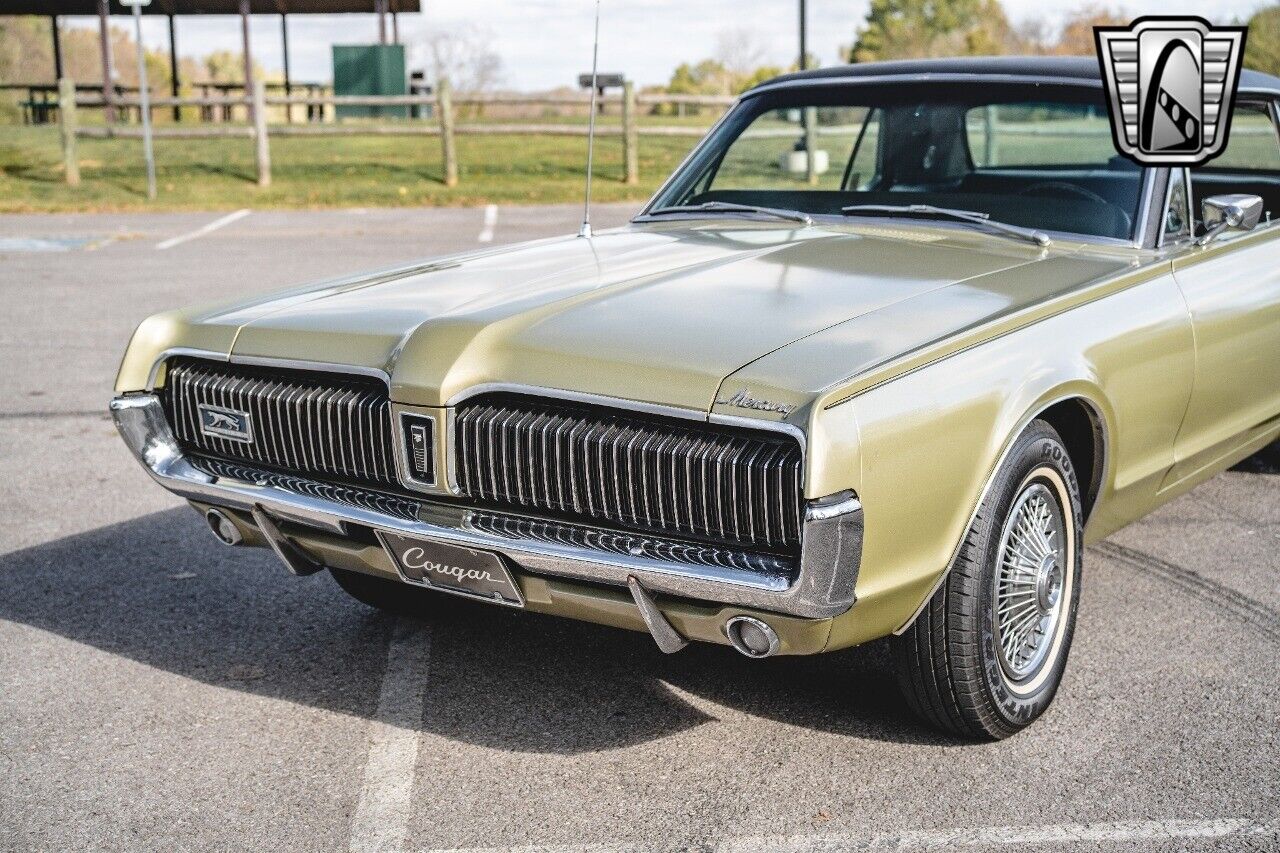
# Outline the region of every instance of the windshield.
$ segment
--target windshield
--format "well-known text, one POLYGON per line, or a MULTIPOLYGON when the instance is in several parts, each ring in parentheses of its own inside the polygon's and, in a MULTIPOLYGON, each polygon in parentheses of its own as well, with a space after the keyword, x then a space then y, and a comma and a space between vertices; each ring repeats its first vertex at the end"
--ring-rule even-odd
POLYGON ((719 126, 649 207, 648 212, 720 202, 836 216, 855 205, 930 205, 986 214, 993 221, 1040 230, 1131 240, 1139 204, 1142 170, 1115 151, 1101 90, 1064 86, 996 83, 977 86, 933 82, 880 86, 856 85, 784 88, 749 97, 719 126))

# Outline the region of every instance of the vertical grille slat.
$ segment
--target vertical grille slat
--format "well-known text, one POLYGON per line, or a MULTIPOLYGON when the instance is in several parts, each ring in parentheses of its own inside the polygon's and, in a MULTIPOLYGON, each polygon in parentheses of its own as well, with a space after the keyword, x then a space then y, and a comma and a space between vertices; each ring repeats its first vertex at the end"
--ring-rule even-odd
POLYGON ((631 527, 755 548, 788 552, 798 551, 801 531, 800 448, 793 440, 641 416, 573 404, 495 396, 461 405, 455 417, 459 436, 456 478, 463 495, 485 502, 580 517, 586 521, 631 527))
POLYGON ((169 361, 163 398, 168 418, 179 442, 195 452, 307 474, 383 486, 399 487, 399 479, 394 461, 390 406, 385 385, 376 381, 338 374, 313 374, 182 358, 169 361), (201 405, 219 407, 248 415, 253 440, 245 441, 208 434, 202 429, 201 405))

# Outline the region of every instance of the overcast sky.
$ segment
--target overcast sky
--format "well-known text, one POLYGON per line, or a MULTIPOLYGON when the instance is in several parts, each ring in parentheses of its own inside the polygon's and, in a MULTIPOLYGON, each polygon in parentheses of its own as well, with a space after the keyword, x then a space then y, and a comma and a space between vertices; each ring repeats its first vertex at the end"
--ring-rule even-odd
MULTIPOLYGON (((713 54, 719 33, 736 28, 750 28, 770 50, 769 62, 785 66, 797 55, 796 0, 604 0, 602 6, 600 71, 622 71, 642 85, 666 82, 675 65, 713 54)), ((578 73, 590 70, 592 0, 421 0, 425 13, 400 16, 401 40, 408 46, 411 69, 424 63, 413 47, 425 31, 472 25, 487 30, 503 63, 505 88, 542 89, 573 84, 578 73)), ((377 27, 374 15, 300 16, 290 18, 292 77, 298 81, 328 81, 331 77, 330 44, 376 42, 377 27)), ((825 65, 841 61, 840 47, 850 44, 868 6, 868 0, 809 0, 810 51, 825 65)), ((178 19, 178 53, 196 56, 218 49, 240 50, 239 19, 228 16, 193 16, 178 19)), ((253 54, 267 70, 282 68, 279 17, 255 16, 252 27, 253 54)), ((1180 0, 1127 0, 1119 5, 1132 15, 1205 13, 1205 4, 1180 0)), ((1059 3, 1007 0, 1003 4, 1015 23, 1033 16, 1061 17, 1062 11, 1078 7, 1084 0, 1059 3)), ((1220 0, 1211 7, 1218 22, 1247 17, 1266 2, 1259 0, 1220 0)), ((149 46, 168 49, 164 19, 144 20, 144 39, 149 46)), ((66 18, 67 26, 96 26, 94 19, 66 18)))

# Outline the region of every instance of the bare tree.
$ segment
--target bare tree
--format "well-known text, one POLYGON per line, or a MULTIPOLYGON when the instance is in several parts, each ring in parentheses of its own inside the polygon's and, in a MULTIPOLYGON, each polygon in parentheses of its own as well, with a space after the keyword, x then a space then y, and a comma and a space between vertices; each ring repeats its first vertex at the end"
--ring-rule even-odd
POLYGON ((749 75, 758 67, 764 63, 768 53, 768 44, 758 31, 745 27, 721 30, 717 36, 717 46, 713 57, 734 74, 749 75))
POLYGON ((477 25, 467 25, 446 30, 434 30, 426 32, 420 45, 415 46, 414 51, 430 68, 434 81, 447 77, 456 90, 471 93, 491 92, 503 79, 502 60, 491 46, 494 37, 491 32, 477 25))

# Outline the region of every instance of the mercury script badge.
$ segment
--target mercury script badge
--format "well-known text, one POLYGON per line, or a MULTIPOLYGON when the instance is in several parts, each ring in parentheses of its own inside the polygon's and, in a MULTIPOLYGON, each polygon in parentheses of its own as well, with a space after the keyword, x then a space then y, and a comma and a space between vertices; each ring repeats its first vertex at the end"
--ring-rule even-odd
POLYGON ((1118 152, 1140 164, 1198 166, 1219 155, 1226 145, 1247 27, 1215 27, 1199 17, 1143 17, 1126 27, 1094 27, 1098 56, 1107 91, 1113 137, 1118 152))
POLYGON ((742 389, 730 397, 716 400, 716 404, 733 406, 739 408, 761 411, 777 412, 785 416, 790 414, 796 409, 795 405, 774 402, 753 397, 749 389, 742 389))

